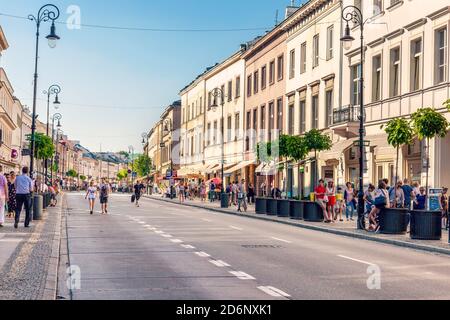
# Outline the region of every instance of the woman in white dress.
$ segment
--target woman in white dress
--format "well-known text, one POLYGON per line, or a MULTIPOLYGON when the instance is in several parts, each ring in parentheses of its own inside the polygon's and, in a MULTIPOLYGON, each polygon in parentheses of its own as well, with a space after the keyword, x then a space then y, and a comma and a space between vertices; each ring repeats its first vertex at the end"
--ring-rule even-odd
POLYGON ((90 214, 92 215, 94 210, 95 203, 95 199, 96 201, 98 191, 96 187, 94 187, 94 183, 95 182, 91 181, 86 194, 85 199, 88 199, 89 201, 90 214))

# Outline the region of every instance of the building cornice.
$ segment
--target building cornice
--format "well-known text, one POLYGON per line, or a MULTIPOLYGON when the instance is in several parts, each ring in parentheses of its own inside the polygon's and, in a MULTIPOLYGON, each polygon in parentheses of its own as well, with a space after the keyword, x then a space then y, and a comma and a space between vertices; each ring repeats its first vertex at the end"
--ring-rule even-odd
POLYGON ((0 25, 0 52, 9 48, 9 44, 8 43, 5 35, 0 25))
POLYGON ((386 35, 385 37, 387 40, 391 40, 395 38, 404 34, 405 33, 405 29, 401 28, 399 29, 394 31, 386 35))
POLYGON ((426 18, 422 18, 420 19, 415 21, 405 26, 404 28, 409 31, 413 30, 417 28, 426 24, 428 20, 426 18))
POLYGON ((448 6, 447 6, 427 16, 428 19, 434 20, 438 19, 438 18, 450 13, 450 7, 448 6))

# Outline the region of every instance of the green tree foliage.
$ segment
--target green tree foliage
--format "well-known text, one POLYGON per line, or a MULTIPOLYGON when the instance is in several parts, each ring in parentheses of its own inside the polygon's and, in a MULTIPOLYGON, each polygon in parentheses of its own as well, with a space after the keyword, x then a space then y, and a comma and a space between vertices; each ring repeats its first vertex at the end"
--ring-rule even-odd
POLYGON ((72 169, 70 170, 65 174, 69 177, 74 178, 78 177, 78 173, 74 170, 72 169))
POLYGON ((407 145, 411 144, 414 136, 414 132, 411 126, 410 122, 403 118, 396 118, 391 120, 383 127, 388 137, 388 143, 395 148, 397 152, 396 169, 396 179, 395 184, 397 184, 399 176, 399 153, 400 149, 403 145, 407 145))
POLYGON ((79 177, 81 181, 86 181, 87 179, 87 177, 83 175, 79 175, 81 176, 79 177))
MULTIPOLYGON (((34 138, 35 136, 35 144, 34 157, 41 160, 51 159, 53 156, 55 152, 55 148, 54 146, 51 138, 42 133, 35 133, 34 138)), ((31 143, 31 134, 30 134, 26 136, 27 140, 27 141, 31 143)))
POLYGON ((151 159, 146 155, 140 155, 134 160, 133 169, 136 173, 137 173, 139 177, 145 177, 149 175, 150 174, 151 166, 151 159))
POLYGON ((332 142, 331 138, 327 135, 321 133, 318 129, 313 129, 305 134, 304 138, 307 148, 310 152, 313 151, 315 156, 314 155, 315 175, 314 180, 316 184, 318 180, 318 164, 317 153, 328 150, 332 149, 332 142))
POLYGON ((128 176, 128 170, 124 169, 122 169, 118 172, 117 177, 118 178, 120 182, 121 181, 127 178, 128 176))

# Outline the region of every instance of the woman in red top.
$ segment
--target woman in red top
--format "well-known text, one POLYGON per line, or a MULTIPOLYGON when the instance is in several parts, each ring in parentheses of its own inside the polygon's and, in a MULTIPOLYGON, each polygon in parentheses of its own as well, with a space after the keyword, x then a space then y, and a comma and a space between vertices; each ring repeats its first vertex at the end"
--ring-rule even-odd
POLYGON ((320 181, 319 179, 319 185, 316 187, 315 192, 316 202, 319 204, 323 211, 324 217, 324 221, 325 223, 329 223, 333 220, 328 216, 327 208, 327 204, 328 200, 326 195, 327 191, 325 186, 325 182, 322 178, 320 181))
POLYGON ((334 222, 336 219, 337 221, 337 215, 335 220, 334 218, 333 220, 336 203, 336 189, 333 181, 329 181, 327 187, 327 192, 326 194, 328 198, 327 206, 328 214, 329 218, 334 222))

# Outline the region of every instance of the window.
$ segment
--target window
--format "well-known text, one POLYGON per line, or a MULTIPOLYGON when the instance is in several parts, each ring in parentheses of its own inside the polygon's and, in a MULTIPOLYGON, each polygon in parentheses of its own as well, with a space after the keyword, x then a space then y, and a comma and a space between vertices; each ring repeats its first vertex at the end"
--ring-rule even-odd
POLYGON ((254 94, 258 93, 259 89, 259 71, 256 71, 254 74, 254 79, 253 77, 254 83, 254 94))
POLYGON ((275 80, 275 61, 271 61, 269 65, 269 84, 273 84, 275 80))
POLYGON ((306 132, 306 100, 301 100, 300 103, 299 107, 300 115, 300 134, 302 134, 306 132))
POLYGON ((373 16, 375 16, 381 13, 383 9, 383 5, 382 0, 373 0, 373 8, 372 12, 373 16))
POLYGON ((443 28, 435 31, 435 61, 434 66, 435 64, 435 84, 439 84, 443 82, 447 81, 447 28, 443 28))
POLYGON ((410 90, 413 91, 420 90, 422 87, 422 79, 421 81, 422 75, 422 38, 412 41, 411 46, 411 50, 410 73, 410 90))
POLYGON ((261 89, 264 90, 266 88, 267 84, 267 67, 265 66, 263 66, 261 70, 261 89))
POLYGON ((284 75, 284 56, 282 55, 278 57, 277 61, 277 77, 278 81, 281 81, 283 79, 284 75))
POLYGON ((245 150, 248 151, 250 150, 250 146, 251 122, 251 111, 247 111, 246 116, 246 131, 245 135, 246 139, 245 145, 245 150))
POLYGON ((261 121, 260 129, 264 130, 266 125, 266 109, 264 104, 262 107, 261 105, 261 114, 260 116, 261 118, 260 123, 261 121))
POLYGON ((207 128, 207 146, 211 145, 211 123, 208 123, 207 128))
POLYGON ((313 41, 313 68, 317 67, 319 64, 319 36, 318 34, 314 36, 313 41))
POLYGON ((235 141, 237 141, 237 140, 240 136, 240 113, 236 113, 235 116, 235 141))
POLYGON ((352 81, 351 85, 352 91, 352 106, 359 105, 360 101, 360 85, 361 65, 359 64, 356 65, 351 67, 352 77, 352 81))
POLYGON ((326 127, 330 127, 333 123, 333 90, 328 90, 325 92, 326 112, 326 127))
POLYGON ((218 125, 217 121, 214 121, 213 137, 212 141, 213 145, 215 145, 217 140, 218 130, 218 125))
POLYGON ((240 93, 241 89, 240 91, 241 87, 240 89, 241 83, 241 79, 239 75, 236 79, 235 86, 235 98, 239 98, 240 97, 240 93))
POLYGON ((203 97, 200 97, 200 114, 203 114, 203 97))
POLYGON ((212 104, 212 94, 210 91, 208 94, 208 110, 211 108, 212 104))
POLYGON ((221 104, 224 104, 225 102, 225 91, 226 93, 225 89, 225 85, 222 85, 221 88, 221 104))
POLYGON ((250 97, 252 93, 252 75, 249 75, 247 78, 247 96, 250 97))
MULTIPOLYGON (((253 111, 253 127, 252 127, 256 133, 258 130, 258 111, 259 110, 255 109, 253 111)), ((253 135, 252 138, 252 145, 255 146, 256 142, 256 135, 253 135)))
POLYGON ((400 89, 400 48, 398 47, 390 50, 390 97, 394 97, 399 95, 400 89))
POLYGON ((399 0, 390 0, 390 5, 393 6, 401 1, 399 0))
POLYGON ((232 116, 228 116, 227 123, 227 140, 229 143, 232 139, 232 116))
POLYGON ((318 129, 319 125, 318 109, 319 105, 318 107, 319 98, 318 95, 316 95, 312 97, 312 129, 318 129))
POLYGON ((329 60, 333 58, 333 44, 334 46, 333 40, 334 26, 330 26, 327 30, 327 49, 326 56, 327 60, 329 60))
POLYGON ((283 99, 281 98, 280 97, 277 101, 277 128, 280 132, 281 135, 282 133, 284 128, 283 127, 283 99))
POLYGON ((229 103, 232 99, 233 94, 233 90, 232 81, 229 81, 228 84, 228 101, 229 103))
POLYGON ((191 115, 190 110, 190 105, 188 105, 187 110, 187 121, 191 120, 190 115, 191 115))
POLYGON ((294 120, 295 112, 294 103, 293 103, 288 106, 288 134, 290 135, 294 135, 294 120))
POLYGON ((372 101, 380 101, 381 99, 381 86, 382 72, 381 55, 378 55, 373 58, 372 65, 372 101))
POLYGON ((300 54, 301 54, 300 60, 301 58, 300 65, 300 73, 302 74, 306 72, 307 62, 306 63, 307 54, 307 50, 306 52, 307 46, 306 42, 301 45, 301 50, 300 54))
POLYGON ((295 77, 295 49, 290 52, 290 61, 289 78, 291 79, 295 77))
POLYGON ((274 127, 275 119, 275 115, 274 104, 275 103, 271 102, 269 104, 269 141, 272 141, 274 127))

